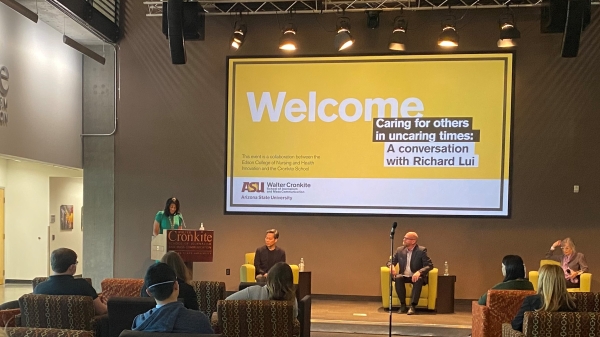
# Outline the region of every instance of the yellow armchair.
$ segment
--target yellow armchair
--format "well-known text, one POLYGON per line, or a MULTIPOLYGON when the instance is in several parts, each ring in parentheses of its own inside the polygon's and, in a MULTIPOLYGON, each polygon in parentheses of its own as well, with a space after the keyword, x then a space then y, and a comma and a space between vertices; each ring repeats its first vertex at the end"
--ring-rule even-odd
MULTIPOLYGON (((433 268, 428 274, 429 279, 428 284, 423 286, 417 307, 424 307, 431 310, 435 310, 437 295, 438 273, 438 268, 433 268)), ((383 308, 389 308, 389 279, 390 269, 384 265, 381 269, 381 278, 382 304, 383 308)), ((392 306, 400 307, 400 303, 395 288, 395 281, 392 285, 392 306)), ((406 284, 406 295, 408 296, 405 303, 410 303, 410 298, 412 291, 412 284, 406 284)), ((396 268, 398 270, 397 265, 396 268)))
POLYGON ((256 274, 255 270, 254 261, 255 253, 246 253, 245 256, 244 263, 240 268, 240 282, 256 282, 255 276, 256 274))
MULTIPOLYGON (((254 264, 255 253, 245 253, 244 264, 240 268, 240 282, 256 282, 255 276, 256 274, 256 270, 254 264)), ((299 275, 299 269, 298 265, 290 265, 293 273, 293 283, 298 285, 299 275)))
MULTIPOLYGON (((591 292, 591 287, 592 273, 584 273, 580 275, 580 288, 568 288, 567 290, 570 292, 591 292)), ((529 271, 529 280, 533 285, 536 292, 538 289, 538 283, 539 275, 538 271, 529 271)), ((540 266, 547 264, 561 265, 560 263, 554 260, 544 259, 540 261, 540 266)))

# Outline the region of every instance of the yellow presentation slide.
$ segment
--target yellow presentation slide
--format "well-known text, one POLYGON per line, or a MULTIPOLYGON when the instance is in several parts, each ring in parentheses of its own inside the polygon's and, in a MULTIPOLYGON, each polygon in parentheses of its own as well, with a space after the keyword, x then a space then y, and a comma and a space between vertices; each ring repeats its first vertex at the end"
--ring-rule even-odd
POLYGON ((270 58, 228 58, 228 91, 226 183, 226 213, 293 213, 509 216, 509 184, 513 87, 513 53, 459 54, 270 58))

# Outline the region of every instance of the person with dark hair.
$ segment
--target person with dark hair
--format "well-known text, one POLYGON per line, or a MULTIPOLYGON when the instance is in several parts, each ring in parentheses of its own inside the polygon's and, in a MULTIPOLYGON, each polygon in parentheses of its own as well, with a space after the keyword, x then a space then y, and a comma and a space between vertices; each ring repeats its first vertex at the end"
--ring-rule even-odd
MULTIPOLYGON (((199 310, 196 293, 194 289, 189 283, 191 279, 190 272, 180 255, 176 252, 172 251, 166 253, 162 258, 160 262, 164 263, 171 267, 175 272, 178 284, 179 284, 179 298, 183 299, 184 306, 189 309, 195 310, 199 310)), ((149 295, 146 291, 146 286, 144 285, 141 290, 141 297, 149 297, 149 295)))
POLYGON ((539 271, 538 294, 526 297, 523 302, 517 314, 511 323, 513 329, 519 331, 523 330, 524 313, 528 311, 567 312, 577 311, 577 305, 574 299, 567 290, 567 286, 563 271, 560 266, 547 264, 540 267, 539 271))
POLYGON ((153 226, 153 235, 155 236, 163 233, 163 230, 170 229, 180 229, 186 225, 180 212, 180 203, 178 199, 174 197, 171 198, 167 199, 166 204, 164 210, 160 211, 156 214, 155 219, 153 226))
POLYGON ((137 331, 155 332, 176 333, 186 333, 209 334, 214 333, 209 321, 205 314, 199 311, 187 309, 183 304, 177 300, 180 288, 176 276, 175 271, 165 263, 157 263, 150 266, 147 271, 144 280, 144 285, 147 287, 146 292, 155 299, 157 306, 147 312, 135 317, 132 326, 132 330, 137 331))
POLYGON ((258 248, 255 253, 254 263, 255 269, 255 277, 257 282, 265 282, 269 270, 278 262, 286 262, 286 255, 284 250, 276 246, 279 236, 277 229, 271 229, 266 231, 265 245, 258 248))
POLYGON ((589 271, 588 265, 584 254, 576 250, 575 244, 571 238, 566 238, 563 240, 558 240, 552 244, 551 248, 546 254, 545 258, 554 260, 560 263, 563 269, 566 282, 568 288, 580 288, 579 279, 581 274, 589 271), (559 254, 555 255, 557 246, 561 248, 559 254))
POLYGON ((298 310, 298 306, 293 283, 293 275, 291 267, 286 262, 278 262, 269 270, 265 286, 257 285, 248 287, 227 297, 226 300, 271 300, 294 301, 294 317, 297 317, 298 310))
POLYGON ((104 298, 100 297, 92 286, 85 279, 79 278, 74 278, 77 268, 78 261, 76 252, 67 248, 61 248, 54 250, 51 254, 51 261, 52 275, 45 281, 37 285, 33 292, 34 294, 57 295, 73 295, 88 296, 92 297, 96 315, 101 315, 107 313, 107 307, 104 298))
MULTIPOLYGON (((525 267, 522 258, 517 255, 506 255, 502 261, 502 273, 504 277, 503 282, 497 284, 490 289, 503 290, 534 290, 533 284, 529 280, 525 279, 525 267)), ((479 298, 478 304, 482 305, 486 305, 487 299, 487 291, 479 298)))

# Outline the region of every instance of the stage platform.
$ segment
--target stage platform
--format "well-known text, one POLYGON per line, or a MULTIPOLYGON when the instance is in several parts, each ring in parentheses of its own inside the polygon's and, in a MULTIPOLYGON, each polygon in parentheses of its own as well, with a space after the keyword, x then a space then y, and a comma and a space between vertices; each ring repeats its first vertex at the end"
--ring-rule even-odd
MULTIPOLYGON (((347 300, 320 298, 317 294, 312 301, 311 330, 313 337, 336 335, 342 336, 359 334, 364 335, 389 335, 389 314, 387 310, 382 308, 381 301, 367 300, 347 300)), ((471 332, 471 300, 456 300, 455 305, 455 314, 439 314, 419 308, 416 315, 411 315, 392 313, 392 336, 420 336, 467 337, 471 332)))

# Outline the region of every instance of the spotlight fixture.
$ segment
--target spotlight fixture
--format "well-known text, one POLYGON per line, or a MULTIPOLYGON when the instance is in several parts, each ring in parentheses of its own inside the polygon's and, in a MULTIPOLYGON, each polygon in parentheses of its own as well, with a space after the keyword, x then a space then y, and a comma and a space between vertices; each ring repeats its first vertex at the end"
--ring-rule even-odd
POLYGON ((442 25, 442 32, 438 39, 438 45, 444 47, 457 47, 458 45, 459 38, 454 21, 455 21, 453 16, 449 16, 442 25))
POLYGON ((512 14, 507 14, 500 18, 499 22, 500 28, 500 37, 497 43, 497 46, 503 48, 508 48, 516 46, 516 39, 520 38, 520 31, 516 28, 512 14))
POLYGON ((297 48, 297 41, 296 37, 297 31, 293 23, 289 22, 286 26, 283 31, 280 40, 279 49, 287 51, 295 51, 297 48))
POLYGON ((405 45, 407 25, 407 21, 401 16, 399 16, 394 19, 394 26, 390 40, 388 48, 395 51, 405 51, 405 45))
POLYGON ((370 29, 375 29, 379 27, 379 16, 381 11, 379 10, 369 10, 365 12, 367 15, 367 27, 370 29))
POLYGON ((340 17, 337 22, 336 28, 337 34, 334 39, 334 47, 339 51, 344 50, 352 46, 355 41, 350 32, 350 19, 347 17, 340 17))
POLYGON ((235 27, 231 43, 231 47, 237 50, 240 48, 244 41, 247 32, 247 28, 245 23, 240 21, 235 22, 235 27))

